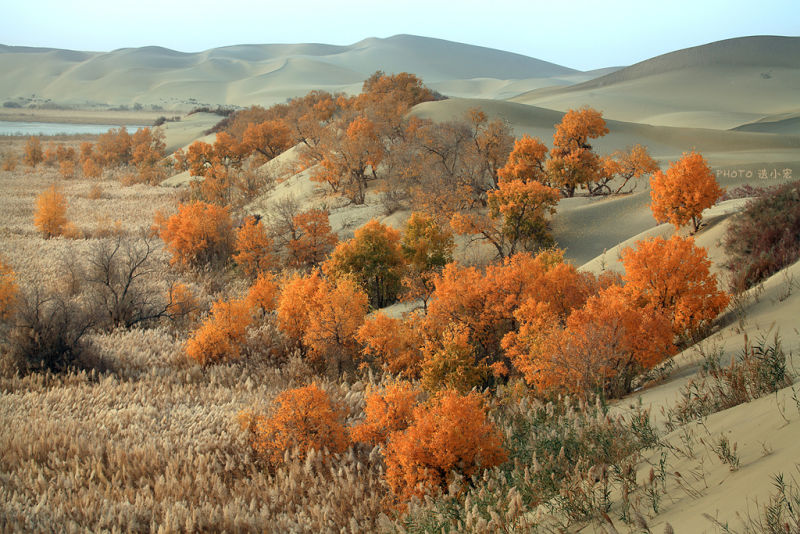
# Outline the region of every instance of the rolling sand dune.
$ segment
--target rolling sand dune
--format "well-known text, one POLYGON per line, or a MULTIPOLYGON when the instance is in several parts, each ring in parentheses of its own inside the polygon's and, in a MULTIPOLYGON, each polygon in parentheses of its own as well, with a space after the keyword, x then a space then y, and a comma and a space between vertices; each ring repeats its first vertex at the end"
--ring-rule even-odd
POLYGON ((449 89, 462 96, 508 97, 537 87, 575 83, 597 77, 601 72, 585 73, 522 55, 442 40, 405 35, 382 39, 367 39, 349 46, 336 46, 316 44, 276 45, 239 45, 192 53, 185 53, 158 47, 128 48, 106 53, 0 46, 0 69, 5 73, 0 82, 0 99, 8 101, 32 96, 66 105, 129 105, 137 103, 178 109, 200 104, 270 105, 315 89, 358 92, 364 79, 377 70, 415 73, 435 88, 449 89))
POLYGON ((658 125, 718 128, 727 129, 758 120, 764 116, 797 110, 797 95, 800 90, 800 37, 755 36, 722 41, 665 54, 583 83, 561 88, 540 89, 514 97, 513 101, 562 110, 587 105, 593 106, 612 118, 658 125))

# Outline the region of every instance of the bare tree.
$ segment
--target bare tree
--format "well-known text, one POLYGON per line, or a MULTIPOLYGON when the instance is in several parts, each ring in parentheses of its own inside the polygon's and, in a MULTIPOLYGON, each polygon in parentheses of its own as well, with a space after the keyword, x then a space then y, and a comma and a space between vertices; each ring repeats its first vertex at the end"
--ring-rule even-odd
POLYGON ((155 260, 156 240, 143 234, 139 237, 133 239, 120 236, 99 241, 93 248, 88 260, 86 281, 90 288, 90 300, 102 316, 102 323, 108 327, 122 326, 127 328, 164 317, 168 317, 173 304, 172 299, 173 291, 164 292, 156 290, 158 279, 165 270, 160 262, 155 260))

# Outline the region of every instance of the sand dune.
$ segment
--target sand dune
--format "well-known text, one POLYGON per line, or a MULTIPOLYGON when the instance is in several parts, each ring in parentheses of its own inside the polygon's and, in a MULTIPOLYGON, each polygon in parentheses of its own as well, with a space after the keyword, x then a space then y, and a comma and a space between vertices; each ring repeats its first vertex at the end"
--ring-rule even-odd
POLYGON ((660 125, 717 128, 731 128, 760 119, 766 115, 797 111, 797 95, 800 88, 800 37, 755 36, 722 41, 665 54, 583 83, 563 88, 540 89, 515 97, 513 101, 562 110, 588 104, 602 110, 608 116, 616 119, 660 125))
POLYGON ((83 52, 38 48, 0 46, 0 69, 5 73, 0 82, 0 99, 7 101, 31 97, 71 105, 129 105, 137 103, 178 109, 200 104, 270 105, 315 89, 357 92, 365 78, 377 70, 389 72, 413 72, 435 87, 450 89, 463 96, 508 97, 545 85, 578 83, 601 74, 585 73, 522 55, 442 40, 405 35, 382 39, 367 39, 348 46, 313 44, 275 45, 237 45, 190 54, 158 47, 129 48, 106 52, 83 52), (492 80, 497 89, 486 91, 485 79, 492 80))

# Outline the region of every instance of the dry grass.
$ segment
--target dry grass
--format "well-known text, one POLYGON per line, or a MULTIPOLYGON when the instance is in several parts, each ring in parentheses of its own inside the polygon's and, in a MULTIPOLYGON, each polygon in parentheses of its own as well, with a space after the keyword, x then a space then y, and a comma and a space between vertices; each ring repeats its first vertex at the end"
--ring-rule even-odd
MULTIPOLYGON (((168 532, 174 531, 373 532, 384 508, 382 500, 386 493, 378 451, 350 450, 332 459, 320 453, 302 461, 289 456, 283 468, 271 474, 256 458, 235 417, 242 409, 267 405, 277 393, 308 378, 300 364, 292 360, 282 368, 270 365, 256 346, 242 363, 203 368, 186 361, 183 348, 188 329, 165 324, 152 329, 118 330, 86 336, 81 364, 104 371, 72 371, 65 374, 36 373, 22 377, 5 368, 0 386, 0 531, 65 532, 101 531, 168 532)), ((15 270, 22 288, 49 287, 69 292, 81 292, 81 265, 110 226, 130 236, 151 225, 156 210, 169 211, 174 205, 174 190, 142 185, 124 187, 116 180, 62 180, 55 169, 18 166, 14 172, 0 171, 0 254, 15 270), (90 239, 43 239, 32 225, 35 195, 55 181, 61 185, 69 203, 68 216, 90 239)), ((153 290, 164 290, 167 278, 183 277, 205 308, 212 299, 210 291, 241 289, 208 274, 173 273, 167 268, 168 256, 159 248, 155 259, 164 269, 152 282, 153 290)), ((326 384, 327 389, 357 414, 364 400, 360 387, 326 384)), ((266 325, 255 333, 274 334, 266 325)))

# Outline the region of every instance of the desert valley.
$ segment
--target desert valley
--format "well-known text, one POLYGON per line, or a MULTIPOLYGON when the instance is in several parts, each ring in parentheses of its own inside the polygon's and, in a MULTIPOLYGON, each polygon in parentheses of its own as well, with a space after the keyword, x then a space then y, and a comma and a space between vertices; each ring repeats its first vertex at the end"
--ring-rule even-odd
POLYGON ((504 51, 410 34, 339 44, 238 45, 189 54, 155 46, 96 52, 0 45, 0 266, 0 532, 671 532, 800 533, 800 37, 750 36, 678 50, 634 64, 584 71, 504 51))

